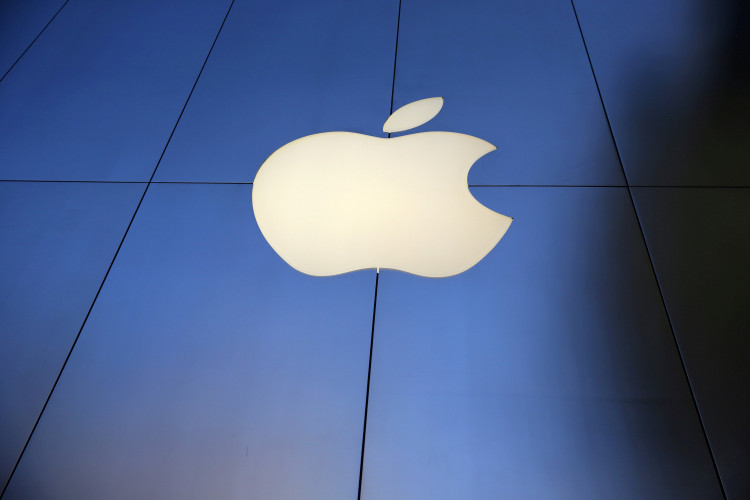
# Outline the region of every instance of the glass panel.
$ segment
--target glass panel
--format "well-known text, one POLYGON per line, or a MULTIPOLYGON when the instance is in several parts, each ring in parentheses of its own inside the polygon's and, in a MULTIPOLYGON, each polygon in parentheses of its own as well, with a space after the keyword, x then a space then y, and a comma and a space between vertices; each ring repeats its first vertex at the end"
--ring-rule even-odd
POLYGON ((750 468, 750 366, 750 340, 748 336, 750 313, 748 306, 750 275, 750 189, 645 189, 633 189, 638 208, 669 310, 706 426, 709 439, 729 498, 750 498, 750 484, 747 473, 750 468))
POLYGON ((298 273, 281 260, 262 238, 251 213, 251 186, 152 185, 47 411, 9 489, 8 498, 263 498, 355 498, 357 489, 375 274, 368 270, 330 278, 314 278, 298 273))
POLYGON ((389 115, 398 7, 398 0, 353 2, 327 0, 315 2, 236 2, 210 60, 157 173, 157 180, 251 182, 264 160, 278 148, 291 141, 310 134, 333 131, 349 131, 384 137, 382 127, 389 115))
POLYGON ((701 0, 639 0, 624 2, 617 0, 576 0, 575 4, 608 112, 631 185, 693 185, 750 186, 750 150, 747 139, 750 134, 749 108, 750 96, 750 72, 748 68, 748 16, 747 1, 709 2, 701 0))
POLYGON ((623 184, 622 176, 572 9, 569 3, 557 1, 528 2, 521 0, 498 2, 490 0, 467 2, 455 0, 411 0, 402 4, 394 109, 417 99, 440 96, 446 99, 441 113, 426 125, 414 131, 443 130, 475 135, 497 146, 498 150, 479 161, 469 174, 470 184, 623 184))
POLYGON ((0 334, 3 342, 0 351, 0 484, 4 485, 31 430, 73 341, 86 315, 144 188, 141 184, 101 184, 0 182, 0 233, 3 242, 0 246, 0 334))
POLYGON ((621 188, 475 188, 476 197, 489 208, 513 216, 515 221, 499 245, 478 265, 460 276, 435 281, 389 271, 381 272, 374 346, 364 481, 365 499, 504 498, 722 498, 626 191, 621 188))
POLYGON ((70 2, 26 55, 0 85, 0 179, 123 180, 148 181, 220 25, 229 3, 206 0, 195 1, 188 5, 180 1, 155 1, 104 2, 87 0, 70 2))
POLYGON ((65 0, 37 0, 33 2, 14 1, 6 1, 0 4, 0 78, 4 75, 55 14, 63 4, 65 0))

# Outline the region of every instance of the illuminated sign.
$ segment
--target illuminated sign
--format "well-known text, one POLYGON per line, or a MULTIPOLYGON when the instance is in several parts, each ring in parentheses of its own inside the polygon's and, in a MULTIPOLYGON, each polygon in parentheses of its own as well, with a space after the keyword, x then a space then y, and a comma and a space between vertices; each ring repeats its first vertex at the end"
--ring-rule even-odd
MULTIPOLYGON (((389 268, 427 277, 445 277, 458 274, 472 267, 491 251, 506 232, 513 219, 482 206, 469 192, 467 178, 469 170, 479 158, 496 149, 492 144, 472 136, 450 132, 426 132, 391 138, 382 138, 347 132, 328 132, 303 137, 278 148, 260 167, 253 184, 253 208, 259 228, 270 245, 289 265, 306 274, 317 276, 329 276, 367 268, 389 268)), ((411 103, 395 111, 384 125, 384 132, 398 132, 419 126, 437 115, 443 104, 443 98, 430 98, 411 103)))

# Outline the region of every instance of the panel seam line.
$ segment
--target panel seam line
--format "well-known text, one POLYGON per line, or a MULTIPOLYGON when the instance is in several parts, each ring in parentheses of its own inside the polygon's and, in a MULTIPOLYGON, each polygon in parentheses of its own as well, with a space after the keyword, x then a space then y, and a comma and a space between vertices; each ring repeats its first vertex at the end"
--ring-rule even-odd
MULTIPOLYGON (((361 500, 364 465, 367 428, 367 422, 369 406, 369 398, 374 338, 379 277, 379 268, 376 268, 376 274, 371 332, 366 390, 366 394, 363 424, 362 442, 360 460, 357 500, 361 500)), ((401 14, 402 0, 399 0, 398 7, 396 34, 394 53, 394 57, 390 104, 390 112, 389 116, 393 114, 393 109, 396 75, 401 14)), ((392 134, 388 133, 386 137, 390 138, 392 134)))
POLYGON ((27 46, 17 58, 0 78, 1 83, 11 71, 30 49, 41 36, 47 28, 55 19, 62 10, 68 4, 69 0, 65 0, 65 1, 50 19, 36 36, 27 46))
POLYGON ((603 98, 601 91, 574 2, 574 0, 570 0, 577 25, 602 108, 625 184, 640 233, 642 241, 648 257, 653 277, 657 286, 663 309, 670 328, 671 335, 681 364, 682 369, 691 397, 694 409, 698 418, 703 437, 709 453, 713 467, 723 498, 727 500, 727 496, 700 410, 694 390, 686 366, 684 357, 677 338, 676 332, 656 269, 654 259, 651 253, 628 179, 627 175, 603 98))
POLYGON ((217 33, 198 73, 169 136, 147 184, 133 213, 122 237, 94 297, 75 338, 60 368, 53 384, 30 432, 0 495, 0 499, 4 496, 38 426, 80 337, 120 251, 161 162, 181 119, 217 41, 235 1, 232 0, 217 33))

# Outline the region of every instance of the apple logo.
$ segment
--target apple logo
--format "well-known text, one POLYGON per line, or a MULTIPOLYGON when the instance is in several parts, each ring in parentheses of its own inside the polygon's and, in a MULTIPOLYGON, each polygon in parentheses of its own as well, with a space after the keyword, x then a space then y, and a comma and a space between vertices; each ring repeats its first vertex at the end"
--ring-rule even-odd
MULTIPOLYGON (((258 226, 271 247, 294 269, 313 276, 329 276, 369 268, 389 268, 427 277, 445 277, 458 274, 472 267, 491 251, 508 229, 513 220, 482 205, 469 193, 467 177, 469 169, 479 158, 496 149, 492 144, 473 136, 450 132, 424 132, 392 138, 381 138, 349 132, 328 132, 306 136, 288 143, 271 154, 260 168, 253 182, 252 203, 258 226)), ((383 130, 389 133, 411 129, 432 119, 442 109, 443 99, 436 97, 410 103, 394 112, 385 123, 383 130)))

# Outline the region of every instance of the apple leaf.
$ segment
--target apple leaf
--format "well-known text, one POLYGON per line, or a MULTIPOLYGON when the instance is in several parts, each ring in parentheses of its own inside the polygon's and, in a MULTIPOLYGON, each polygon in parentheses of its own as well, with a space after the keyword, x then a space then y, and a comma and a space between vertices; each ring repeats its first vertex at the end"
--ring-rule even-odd
POLYGON ((415 101, 405 105, 398 109, 388 118, 383 127, 383 131, 387 133, 392 133, 412 129, 425 123, 435 117, 439 112, 443 105, 443 97, 433 97, 415 101))

